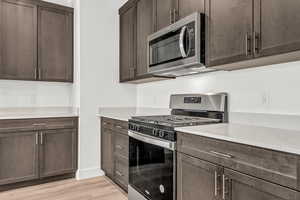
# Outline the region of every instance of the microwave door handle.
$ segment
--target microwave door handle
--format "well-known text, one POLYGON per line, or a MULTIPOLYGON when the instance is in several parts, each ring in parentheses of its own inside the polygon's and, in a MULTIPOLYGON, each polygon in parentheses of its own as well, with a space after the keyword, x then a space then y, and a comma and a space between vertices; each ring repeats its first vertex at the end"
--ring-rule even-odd
POLYGON ((187 28, 185 25, 181 30, 179 40, 179 46, 182 57, 185 58, 188 56, 186 52, 185 53, 184 42, 184 38, 187 28))

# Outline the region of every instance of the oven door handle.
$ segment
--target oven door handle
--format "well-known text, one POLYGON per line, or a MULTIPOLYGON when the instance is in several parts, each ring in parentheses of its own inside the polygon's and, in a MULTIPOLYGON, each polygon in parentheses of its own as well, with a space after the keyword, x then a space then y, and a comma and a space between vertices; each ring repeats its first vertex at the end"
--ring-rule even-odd
POLYGON ((128 131, 128 135, 133 138, 140 141, 150 144, 154 145, 171 150, 171 151, 175 151, 175 142, 168 141, 157 138, 150 136, 146 136, 136 132, 130 131, 128 131))

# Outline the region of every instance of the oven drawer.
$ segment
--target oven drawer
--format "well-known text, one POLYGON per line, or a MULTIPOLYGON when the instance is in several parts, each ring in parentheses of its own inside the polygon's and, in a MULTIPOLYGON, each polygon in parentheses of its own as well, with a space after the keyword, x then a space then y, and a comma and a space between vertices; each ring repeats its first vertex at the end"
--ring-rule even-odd
POLYGON ((256 177, 275 183, 295 189, 299 189, 299 180, 297 176, 297 169, 299 157, 295 155, 265 149, 261 148, 229 142, 185 133, 177 133, 178 138, 177 149, 178 151, 219 165, 256 177))
POLYGON ((115 156, 115 163, 114 178, 115 182, 121 187, 125 190, 127 191, 128 189, 128 175, 129 165, 128 160, 125 159, 121 157, 117 156, 115 156))
POLYGON ((1 120, 0 127, 0 133, 11 132, 25 131, 36 130, 60 129, 71 128, 77 128, 77 117, 73 117, 75 118, 51 118, 31 119, 26 119, 6 120, 1 120))
POLYGON ((124 158, 128 159, 129 153, 128 154, 129 148, 129 137, 123 134, 115 132, 114 137, 114 153, 117 155, 124 157, 124 158))

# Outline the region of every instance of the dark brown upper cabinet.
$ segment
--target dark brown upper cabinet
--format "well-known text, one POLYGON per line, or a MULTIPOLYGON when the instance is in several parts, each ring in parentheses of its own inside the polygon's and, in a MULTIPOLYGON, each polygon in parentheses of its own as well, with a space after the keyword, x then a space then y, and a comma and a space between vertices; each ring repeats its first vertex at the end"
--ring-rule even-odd
POLYGON ((178 20, 185 17, 195 12, 205 13, 205 0, 177 0, 178 20))
POLYGON ((251 53, 251 39, 253 31, 253 0, 206 0, 206 15, 207 19, 206 42, 206 65, 210 66, 214 66, 245 60, 252 58, 251 53))
POLYGON ((39 80, 50 81, 73 82, 73 13, 67 10, 47 7, 41 6, 38 10, 38 17, 39 21, 38 26, 38 36, 39 68, 39 72, 38 76, 39 80))
POLYGON ((40 134, 40 177, 47 177, 71 173, 75 171, 77 167, 77 133, 75 129, 60 129, 54 130, 42 131, 40 134))
POLYGON ((266 0, 254 0, 254 14, 255 22, 254 26, 255 28, 253 37, 255 37, 254 40, 254 56, 257 57, 268 56, 278 54, 285 53, 297 50, 300 50, 300 1, 294 0, 287 0, 283 1, 279 0, 274 0, 270 1, 266 0))
POLYGON ((121 13, 120 14, 120 82, 123 82, 128 81, 134 79, 136 71, 136 7, 134 4, 133 6, 126 8, 126 10, 121 13))
POLYGON ((1 162, 0 171, 0 185, 3 185, 36 179, 39 177, 38 162, 39 162, 38 151, 38 132, 20 132, 18 133, 0 133, 0 164, 1 162))
POLYGON ((70 8, 42 1, 34 0, 0 0, 0 43, 1 47, 0 52, 0 79, 25 80, 53 81, 64 82, 73 82, 73 8, 70 8))
POLYGON ((0 72, 0 79, 29 80, 35 80, 37 75, 37 9, 37 5, 29 1, 5 0, 1 0, 0 3, 0 72))
POLYGON ((139 76, 146 74, 147 74, 148 70, 147 55, 147 48, 148 44, 147 37, 154 32, 155 27, 154 26, 154 11, 153 7, 156 0, 139 0, 137 3, 137 27, 136 25, 137 31, 137 50, 138 48, 137 55, 137 68, 136 75, 139 76))
POLYGON ((155 25, 156 31, 157 31, 175 22, 177 18, 177 0, 154 0, 154 6, 155 16, 154 14, 155 20, 155 25))

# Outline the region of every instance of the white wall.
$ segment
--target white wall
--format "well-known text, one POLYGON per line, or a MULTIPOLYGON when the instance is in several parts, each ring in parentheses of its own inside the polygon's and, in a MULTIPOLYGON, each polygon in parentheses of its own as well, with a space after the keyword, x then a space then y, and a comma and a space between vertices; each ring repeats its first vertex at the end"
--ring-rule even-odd
POLYGON ((81 0, 80 3, 80 41, 80 91, 80 131, 79 178, 84 178, 100 174, 100 136, 99 132, 100 126, 99 120, 96 116, 98 107, 109 106, 136 106, 136 89, 135 85, 118 84, 119 74, 119 26, 118 9, 126 0, 119 1, 111 0, 81 0))
POLYGON ((230 95, 230 112, 237 112, 262 113, 289 114, 300 114, 300 62, 294 62, 271 66, 228 72, 216 72, 207 74, 184 77, 173 80, 144 84, 138 86, 137 93, 138 94, 137 101, 137 106, 156 107, 167 107, 169 102, 169 95, 175 93, 194 93, 217 92, 228 92, 230 95))

